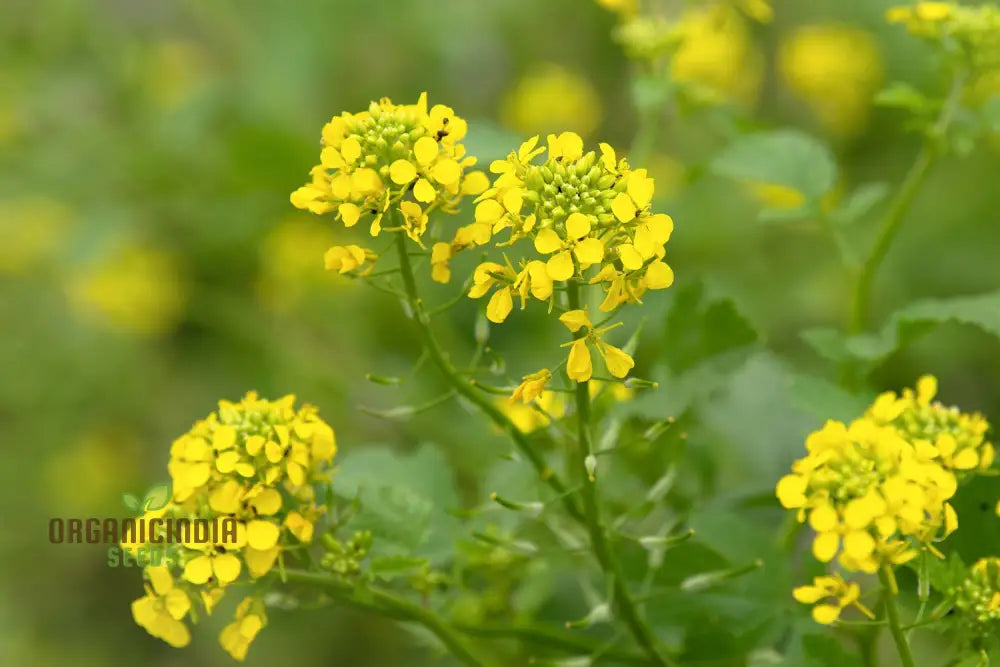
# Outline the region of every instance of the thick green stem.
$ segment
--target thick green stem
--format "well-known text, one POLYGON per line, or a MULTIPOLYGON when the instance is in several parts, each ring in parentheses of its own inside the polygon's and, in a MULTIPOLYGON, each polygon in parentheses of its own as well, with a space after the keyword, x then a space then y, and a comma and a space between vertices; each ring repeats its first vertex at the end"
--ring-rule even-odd
POLYGON ((430 631, 463 663, 472 667, 483 667, 492 663, 477 656, 458 631, 430 610, 399 597, 387 591, 370 587, 358 588, 331 575, 295 570, 286 570, 287 581, 323 587, 339 600, 355 606, 400 620, 418 623, 430 631))
POLYGON ((429 320, 418 292, 410 260, 406 248, 406 234, 397 233, 396 244, 398 251, 400 269, 408 305, 420 338, 431 360, 455 390, 472 403, 495 424, 506 432, 518 449, 529 461, 539 476, 560 498, 569 515, 580 523, 584 522, 584 516, 572 495, 556 473, 547 464, 542 456, 518 427, 485 395, 475 388, 474 384, 461 376, 442 350, 429 325, 429 320))
POLYGON ((857 274, 852 297, 848 328, 849 333, 858 333, 867 329, 870 301, 873 281, 907 214, 915 197, 941 152, 940 144, 945 139, 948 128, 959 105, 966 78, 964 72, 957 72, 953 79, 948 97, 937 120, 927 133, 921 150, 892 201, 881 223, 876 240, 867 258, 862 264, 857 274))
POLYGON ((893 572, 886 566, 879 571, 879 578, 884 591, 883 599, 887 623, 902 663, 903 667, 915 667, 914 659, 901 622, 896 600, 898 592, 893 572))
MULTIPOLYGON (((652 630, 641 616, 629 589, 620 564, 608 540, 601 517, 597 483, 587 470, 586 459, 592 452, 591 423, 591 402, 588 382, 576 383, 575 401, 578 426, 578 441, 573 464, 581 481, 581 493, 585 518, 592 549, 605 576, 611 582, 613 594, 613 607, 634 638, 655 665, 671 665, 672 661, 661 648, 652 630)), ((567 285, 568 307, 572 310, 580 308, 580 288, 578 282, 570 280, 567 285)), ((588 331, 583 327, 573 336, 576 340, 587 335, 588 331)))

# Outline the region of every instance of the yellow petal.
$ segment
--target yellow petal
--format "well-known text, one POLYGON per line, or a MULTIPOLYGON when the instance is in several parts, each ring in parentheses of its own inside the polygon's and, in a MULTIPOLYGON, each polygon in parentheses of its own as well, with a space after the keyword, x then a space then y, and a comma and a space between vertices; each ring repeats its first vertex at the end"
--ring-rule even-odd
POLYGON ((361 153, 361 146, 357 139, 353 137, 346 137, 340 145, 340 150, 341 154, 348 163, 352 163, 360 157, 361 153))
POLYGON ((401 185, 409 184, 417 175, 417 171, 413 164, 406 160, 398 159, 391 164, 390 169, 390 177, 394 183, 401 185))
POLYGON ((839 545, 839 536, 833 532, 819 533, 814 539, 812 548, 813 553, 817 560, 825 563, 832 560, 836 553, 839 545))
POLYGON ((241 562, 235 555, 228 553, 217 555, 212 559, 213 570, 219 583, 224 585, 235 581, 239 576, 241 569, 241 562))
POLYGON ((462 194, 477 195, 485 191, 489 186, 489 180, 486 174, 481 171, 473 171, 465 175, 462 184, 462 194))
POLYGON ((261 520, 255 520, 247 523, 247 543, 250 548, 261 550, 266 550, 275 546, 280 536, 280 528, 275 524, 269 521, 261 520))
POLYGON ((571 332, 576 333, 580 328, 585 327, 589 328, 592 326, 586 311, 581 309, 576 309, 564 313, 559 317, 559 321, 565 325, 571 332))
POLYGON ((568 238, 574 240, 579 240, 586 236, 590 233, 591 227, 589 216, 575 211, 568 216, 565 223, 566 231, 568 238))
POLYGON ((252 577, 257 578, 265 575, 271 570, 276 559, 280 551, 279 547, 275 546, 269 549, 261 550, 248 548, 243 554, 249 572, 252 577))
POLYGON ((414 198, 419 202, 426 203, 432 202, 436 197, 436 192, 430 181, 423 177, 419 178, 414 186, 413 191, 414 198))
POLYGON ((641 209, 645 208, 651 200, 654 190, 654 182, 652 178, 647 177, 645 169, 638 169, 630 175, 627 187, 628 194, 632 199, 637 209, 641 209))
POLYGON ((540 231, 534 239, 534 246, 537 252, 541 254, 551 254, 563 247, 562 241, 554 230, 549 227, 540 231))
POLYGON ((635 271, 642 267, 643 261, 641 254, 636 249, 633 245, 629 244, 618 245, 617 249, 624 268, 629 271, 635 271))
POLYGON ((812 618, 818 623, 826 625, 832 624, 839 618, 840 612, 840 608, 833 605, 824 604, 822 605, 816 605, 812 611, 812 618))
POLYGON ((424 136, 417 140, 413 147, 414 155, 418 163, 425 166, 430 164, 438 155, 440 149, 438 144, 432 137, 424 136))
POLYGON ((574 267, 571 254, 567 251, 563 251, 551 257, 546 264, 548 273, 551 279, 563 281, 568 280, 574 275, 574 267))
POLYGON ((579 382, 586 382, 592 377, 592 365, 590 352, 584 339, 579 339, 573 343, 569 355, 566 369, 569 379, 579 382))
POLYGON ((213 448, 216 450, 224 450, 234 446, 237 438, 236 429, 228 425, 217 426, 213 435, 213 448))
POLYGON ((487 307, 487 317, 491 322, 498 323, 503 323, 513 308, 513 301, 510 287, 496 291, 491 298, 487 307))
POLYGON ((674 281, 674 274, 670 266, 660 260, 652 263, 647 267, 644 277, 645 286, 649 289, 664 289, 670 287, 674 281))
POLYGON ((795 600, 804 604, 814 604, 827 595, 826 591, 817 586, 803 586, 793 589, 792 593, 795 600))
POLYGON ((602 345, 602 349, 606 366, 610 374, 615 377, 620 379, 626 377, 628 373, 634 366, 634 361, 631 356, 619 348, 605 343, 602 345))
POLYGON ((586 268, 594 264, 600 263, 604 257, 604 247, 602 241, 597 238, 587 238, 577 244, 574 248, 574 253, 582 268, 586 268))
POLYGON ((634 219, 636 215, 636 208, 631 198, 625 193, 619 193, 612 202, 612 211, 618 220, 622 222, 628 222, 634 219))
POLYGON ((825 504, 817 506, 813 509, 809 516, 809 522, 811 527, 816 531, 821 533, 833 531, 839 524, 839 517, 835 509, 830 504, 825 504))
POLYGON ((212 574, 212 558, 204 554, 193 559, 186 564, 183 573, 183 578, 188 581, 197 585, 204 584, 212 574))
POLYGON ((250 505, 256 510, 258 514, 267 516, 272 515, 278 512, 282 505, 282 496, 277 490, 268 488, 262 491, 250 501, 250 505))
POLYGON ((457 182, 461 176, 461 168, 455 160, 447 159, 439 162, 431 168, 431 175, 435 181, 444 185, 450 185, 457 182))

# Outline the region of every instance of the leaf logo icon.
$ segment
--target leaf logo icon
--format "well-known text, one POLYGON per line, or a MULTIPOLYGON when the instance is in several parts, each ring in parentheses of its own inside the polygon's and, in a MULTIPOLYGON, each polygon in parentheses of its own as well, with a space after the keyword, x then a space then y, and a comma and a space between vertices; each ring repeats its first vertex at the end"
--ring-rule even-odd
POLYGON ((131 493, 122 493, 122 499, 123 505, 131 512, 138 514, 148 511, 153 511, 161 509, 169 503, 172 497, 172 487, 170 482, 153 484, 146 492, 142 499, 131 493))
POLYGON ((170 481, 152 485, 146 492, 143 503, 143 510, 145 511, 161 509, 167 505, 171 499, 172 495, 172 487, 170 481))

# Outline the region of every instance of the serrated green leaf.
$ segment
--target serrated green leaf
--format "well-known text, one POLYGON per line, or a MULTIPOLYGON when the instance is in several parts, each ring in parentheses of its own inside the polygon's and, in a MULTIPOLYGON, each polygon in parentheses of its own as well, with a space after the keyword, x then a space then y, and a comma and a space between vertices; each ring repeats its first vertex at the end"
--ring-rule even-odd
POLYGON ((886 183, 876 182, 861 185, 854 190, 836 209, 829 214, 830 219, 841 225, 848 225, 860 220, 866 215, 889 194, 890 188, 886 183))
POLYGON ((123 504, 130 512, 138 513, 142 511, 142 503, 138 497, 130 493, 122 493, 122 500, 123 504))
POLYGON ((458 532, 459 522, 449 513, 460 506, 451 467, 436 447, 425 443, 413 454, 405 454, 385 445, 372 445, 355 449, 341 461, 332 483, 333 492, 341 498, 350 499, 358 496, 360 508, 347 524, 353 530, 371 530, 375 536, 372 552, 374 557, 393 556, 422 556, 434 560, 446 560, 453 549, 451 543, 458 532))
POLYGON ((690 369, 707 359, 735 349, 746 347, 757 340, 757 334, 750 322, 739 313, 734 302, 727 298, 715 299, 707 298, 702 283, 695 283, 679 288, 666 318, 665 333, 661 354, 673 371, 680 372, 690 369))
POLYGON ((835 330, 825 328, 811 329, 802 333, 802 338, 823 356, 836 362, 849 361, 878 362, 896 351, 918 336, 943 323, 950 322, 974 326, 1000 339, 1000 290, 980 295, 927 299, 915 302, 896 312, 879 332, 847 336, 835 330))
POLYGON ((166 506, 170 501, 172 494, 172 486, 170 482, 166 482, 152 485, 146 492, 143 502, 143 506, 144 510, 159 510, 166 506))
POLYGON ((802 192, 808 200, 818 200, 833 188, 837 177, 836 163, 829 148, 818 140, 804 133, 793 130, 780 130, 754 134, 742 137, 722 151, 710 164, 710 169, 718 174, 742 181, 786 186, 802 192))

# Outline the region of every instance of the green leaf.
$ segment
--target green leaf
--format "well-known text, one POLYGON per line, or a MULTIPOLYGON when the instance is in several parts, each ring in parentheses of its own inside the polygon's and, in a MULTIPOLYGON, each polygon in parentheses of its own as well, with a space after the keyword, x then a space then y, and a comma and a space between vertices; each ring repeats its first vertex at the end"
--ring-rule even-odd
POLYGON ((995 95, 984 103, 980 110, 983 123, 987 131, 993 133, 1000 133, 1000 95, 995 95))
MULTIPOLYGON (((967 568, 959 554, 953 551, 949 555, 948 559, 943 561, 935 557, 926 558, 926 564, 931 586, 935 590, 945 594, 949 589, 963 581, 967 574, 967 568)), ((919 559, 911 561, 915 570, 919 559)))
POLYGON ((166 482, 152 485, 146 492, 143 504, 144 510, 159 510, 166 506, 169 502, 172 496, 172 487, 170 482, 166 482))
POLYGON ((373 445, 357 448, 343 459, 334 477, 332 488, 337 495, 346 499, 359 498, 360 510, 347 524, 354 530, 371 530, 376 537, 372 550, 374 556, 423 556, 433 560, 446 560, 452 550, 452 540, 458 533, 459 523, 450 513, 460 505, 450 464, 434 445, 424 444, 413 454, 404 454, 386 445, 373 445))
POLYGON ((739 313, 734 302, 727 298, 712 299, 706 296, 704 286, 699 282, 678 289, 666 320, 665 333, 661 354, 672 370, 678 372, 689 370, 703 361, 729 351, 745 347, 757 341, 757 333, 747 319, 739 313))
POLYGON ((387 556, 385 557, 373 558, 369 564, 368 570, 377 577, 385 581, 389 581, 412 572, 422 567, 428 563, 427 559, 403 556, 387 556))
POLYGON ((781 185, 799 190, 810 200, 818 200, 833 188, 837 177, 837 167, 832 154, 827 146, 807 134, 793 130, 780 130, 749 135, 737 140, 717 155, 710 165, 710 169, 718 174, 742 181, 781 185))
POLYGON ((860 220, 888 195, 890 188, 886 183, 875 182, 861 185, 854 190, 836 209, 829 214, 829 218, 838 224, 848 225, 860 220))
POLYGON ((122 499, 123 505, 130 511, 136 513, 142 512, 142 504, 139 498, 130 493, 122 493, 122 499))
POLYGON ((860 395, 854 394, 823 378, 806 374, 797 374, 792 377, 791 393, 793 405, 814 416, 818 424, 832 418, 841 421, 850 421, 862 415, 875 397, 874 395, 860 395))
POLYGON ((802 652, 809 661, 805 664, 809 667, 860 667, 864 664, 857 654, 849 652, 841 641, 839 641, 833 636, 826 634, 806 634, 801 637, 802 652))
POLYGON ((896 312, 879 332, 848 336, 834 330, 825 328, 811 329, 803 332, 802 336, 819 354, 836 362, 851 360, 876 363, 900 349, 918 336, 943 323, 950 322, 975 326, 987 333, 1000 338, 1000 290, 986 294, 921 300, 913 303, 896 312))
POLYGON ((884 107, 906 109, 919 114, 934 112, 937 105, 923 94, 909 84, 900 82, 894 82, 876 94, 874 101, 875 105, 884 107))

